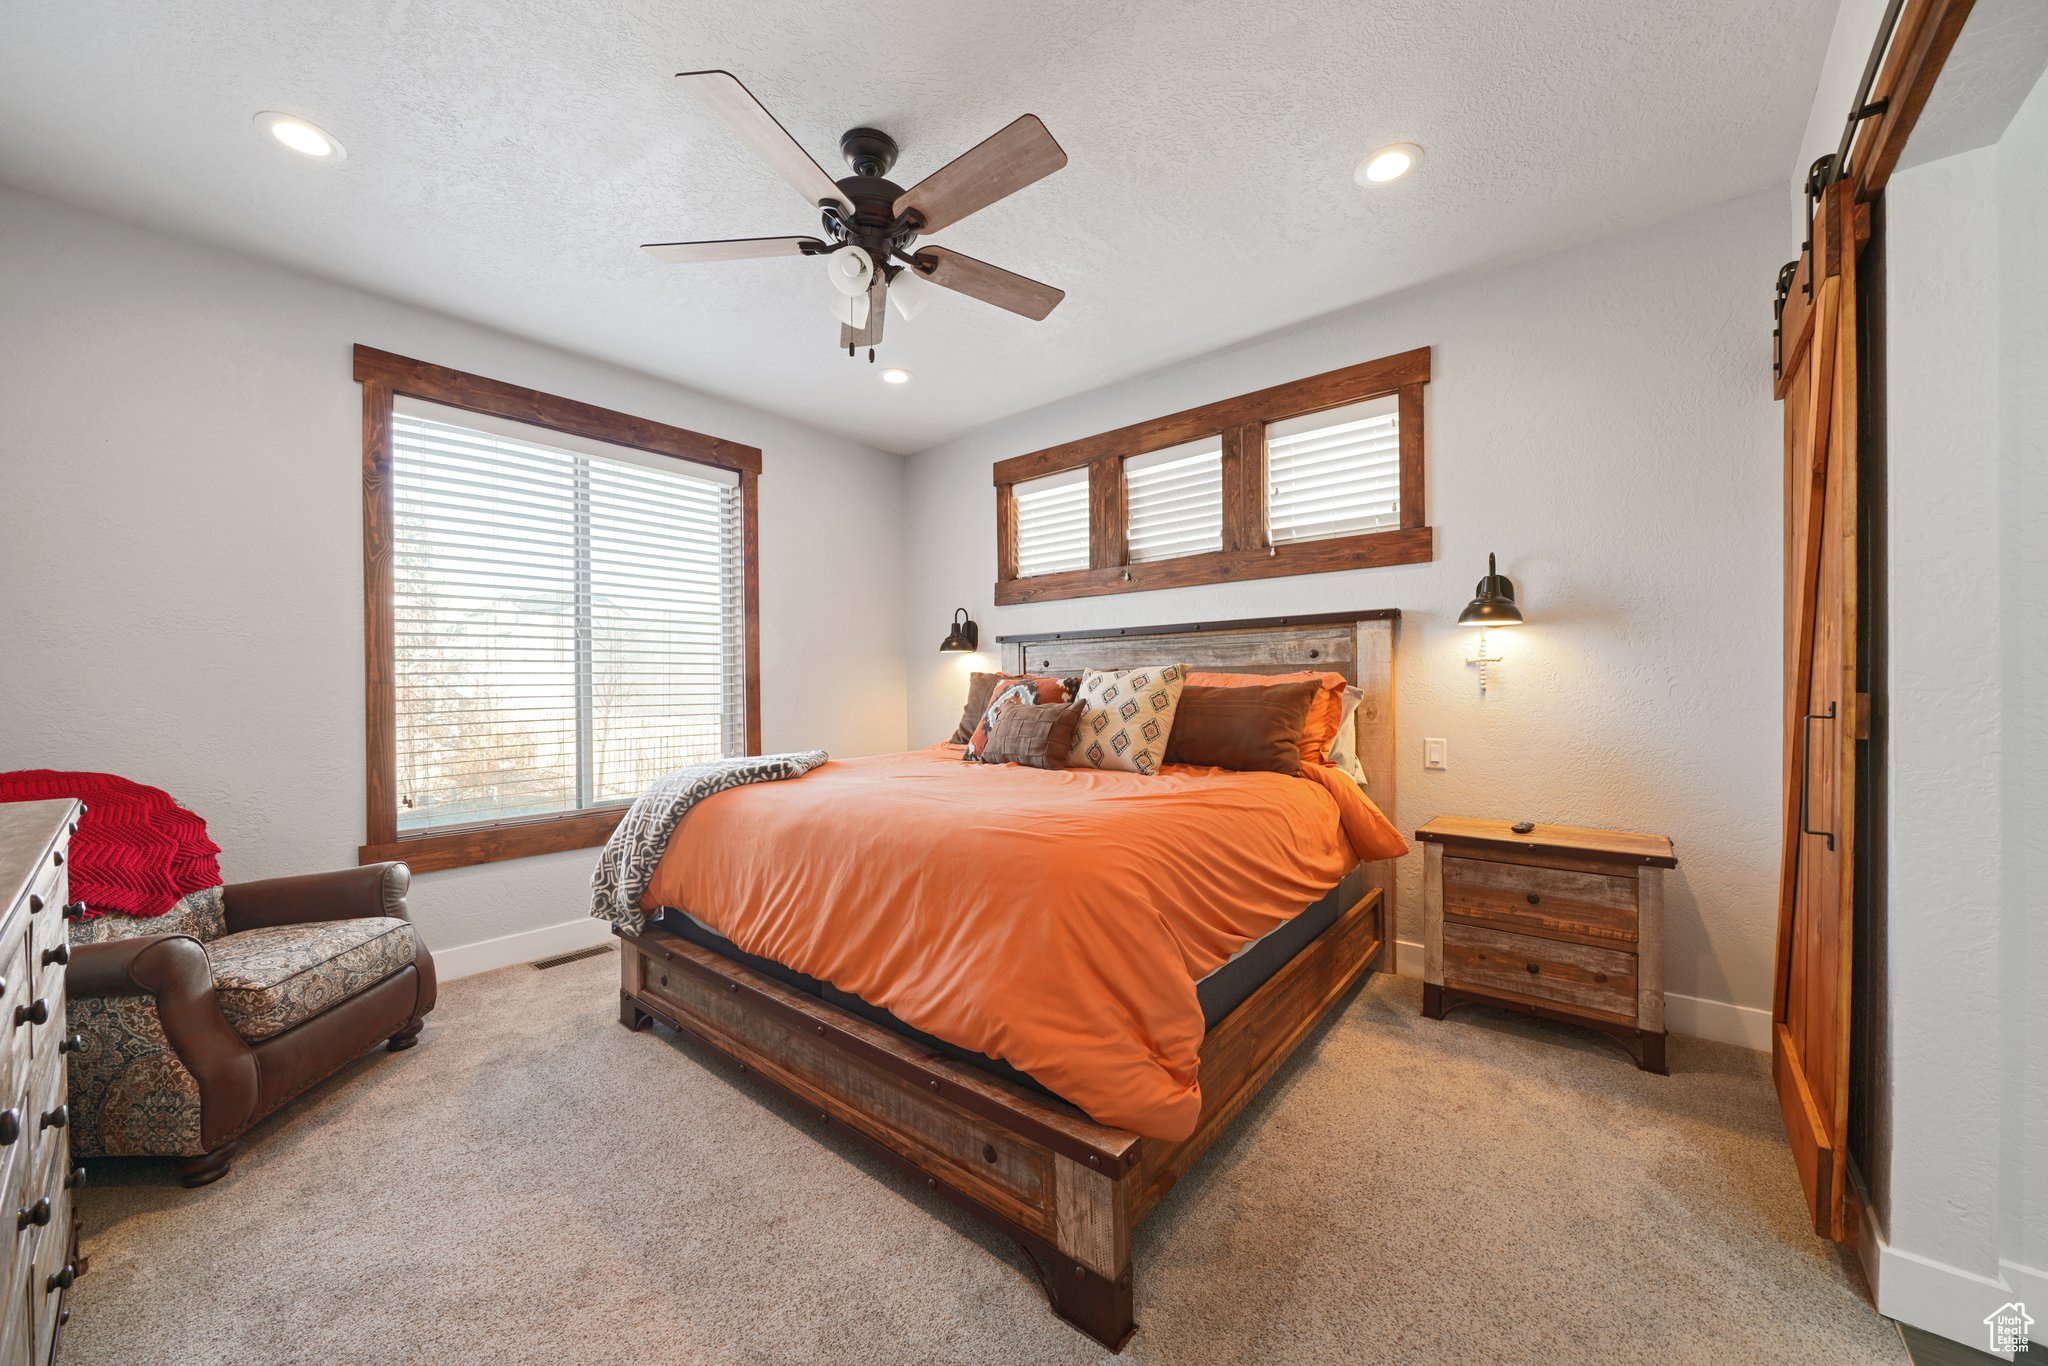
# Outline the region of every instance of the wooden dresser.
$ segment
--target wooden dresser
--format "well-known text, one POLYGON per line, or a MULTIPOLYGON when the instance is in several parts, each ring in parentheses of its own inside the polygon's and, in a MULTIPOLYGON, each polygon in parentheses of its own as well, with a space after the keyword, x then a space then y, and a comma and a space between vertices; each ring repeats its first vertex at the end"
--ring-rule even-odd
POLYGON ((66 1033, 65 972, 70 957, 66 917, 77 913, 68 896, 66 857, 70 837, 84 808, 74 800, 0 804, 0 996, 0 1028, 6 1031, 7 1044, 0 1081, 0 1262, 8 1297, 0 1339, 0 1366, 51 1362, 69 1288, 78 1272, 73 1193, 84 1177, 69 1159, 65 1055, 74 1046, 66 1033))
POLYGON ((1670 839, 1656 835, 1541 824, 1519 833, 1506 822, 1441 816, 1417 832, 1425 854, 1425 1015, 1439 1019, 1455 1004, 1484 1003, 1599 1029, 1626 1041, 1642 1069, 1666 1075, 1663 982, 1663 871, 1677 865, 1670 839))

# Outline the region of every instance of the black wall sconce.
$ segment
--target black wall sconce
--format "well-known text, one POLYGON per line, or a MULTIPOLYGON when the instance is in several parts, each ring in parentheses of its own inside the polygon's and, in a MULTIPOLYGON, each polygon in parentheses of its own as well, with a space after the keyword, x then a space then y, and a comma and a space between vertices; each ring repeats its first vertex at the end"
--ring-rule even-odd
POLYGON ((967 608, 957 608, 949 632, 939 648, 941 652, 974 652, 978 647, 978 626, 967 614, 967 608))
POLYGON ((1487 691, 1488 666, 1500 662, 1502 657, 1487 654, 1485 630, 1489 627, 1518 626, 1524 624, 1524 618, 1514 598, 1514 585, 1510 579, 1497 573, 1495 556, 1490 552, 1487 575, 1476 584, 1475 595, 1458 617, 1458 624, 1480 627, 1479 652, 1466 663, 1478 665, 1482 695, 1487 691))

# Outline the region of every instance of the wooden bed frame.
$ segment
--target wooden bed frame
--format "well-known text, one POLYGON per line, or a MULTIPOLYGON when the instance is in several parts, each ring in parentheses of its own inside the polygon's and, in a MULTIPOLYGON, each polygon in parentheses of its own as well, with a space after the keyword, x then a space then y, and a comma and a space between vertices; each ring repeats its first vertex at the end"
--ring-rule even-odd
MULTIPOLYGON (((620 1022, 637 1031, 656 1019, 700 1040, 766 1080, 894 1165, 1019 1243, 1035 1263, 1056 1312, 1114 1351, 1135 1331, 1131 1232, 1257 1093, 1324 1015, 1372 968, 1394 970, 1395 862, 1364 865, 1364 892, 1335 922, 1206 1034, 1201 1056, 1202 1109, 1193 1135, 1171 1143, 1096 1124, 1073 1106, 956 1061, 830 1003, 797 991, 659 928, 617 933, 622 941, 620 1022)), ((1312 668, 1340 673, 1367 693, 1356 715, 1358 749, 1373 799, 1391 812, 1393 793, 1393 648, 1400 613, 1390 610, 1120 630, 1003 637, 1006 670, 1067 675, 1095 668, 1173 659, 1216 671, 1278 673, 1312 668)))

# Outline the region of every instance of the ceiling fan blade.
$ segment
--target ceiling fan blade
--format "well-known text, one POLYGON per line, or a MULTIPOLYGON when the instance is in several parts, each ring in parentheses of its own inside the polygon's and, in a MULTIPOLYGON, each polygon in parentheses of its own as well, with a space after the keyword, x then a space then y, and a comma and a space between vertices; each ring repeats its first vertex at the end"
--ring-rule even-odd
POLYGON ((729 71, 715 70, 679 73, 678 77, 702 102, 813 205, 843 201, 839 187, 761 103, 729 71))
POLYGON ((887 281, 885 272, 878 270, 869 288, 867 299, 868 306, 866 326, 859 329, 841 325, 841 347, 874 347, 881 344, 886 313, 887 281))
POLYGON ((1042 320, 1064 299, 1064 291, 942 247, 922 247, 916 254, 921 274, 932 283, 1036 320, 1042 320), (923 269, 928 261, 931 269, 923 269))
POLYGON ((892 206, 898 217, 914 210, 921 219, 920 232, 937 232, 1066 166, 1067 156, 1036 115, 1026 114, 909 189, 892 206))
POLYGON ((815 254, 806 247, 822 251, 826 245, 821 240, 807 237, 780 237, 643 244, 643 250, 659 260, 668 263, 692 263, 815 254))

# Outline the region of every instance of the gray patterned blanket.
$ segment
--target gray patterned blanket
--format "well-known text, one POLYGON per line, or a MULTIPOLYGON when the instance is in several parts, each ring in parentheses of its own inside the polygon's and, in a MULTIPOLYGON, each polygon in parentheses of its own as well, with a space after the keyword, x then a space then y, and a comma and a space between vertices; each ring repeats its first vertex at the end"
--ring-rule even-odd
POLYGON ((591 915, 636 932, 645 926, 639 903, 677 825, 695 805, 714 794, 739 786, 802 776, 827 761, 828 755, 821 749, 784 754, 723 760, 690 766, 667 774, 636 799, 607 842, 593 875, 591 915))

